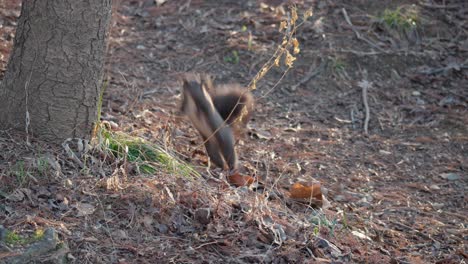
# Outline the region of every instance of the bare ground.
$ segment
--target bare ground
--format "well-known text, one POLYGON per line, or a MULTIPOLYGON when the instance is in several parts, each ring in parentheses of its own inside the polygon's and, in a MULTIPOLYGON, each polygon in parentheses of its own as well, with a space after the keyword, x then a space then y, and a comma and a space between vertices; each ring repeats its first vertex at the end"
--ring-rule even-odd
MULTIPOLYGON (((6 132, 0 139, 0 179, 5 187, 0 194, 0 224, 20 234, 28 235, 38 228, 55 227, 71 249, 69 259, 75 263, 430 263, 467 263, 468 111, 468 4, 463 1, 386 1, 352 0, 348 1, 294 1, 301 12, 312 7, 313 15, 297 32, 301 50, 293 68, 275 88, 285 68, 274 69, 260 83, 254 93, 257 100, 256 112, 249 128, 249 137, 237 147, 244 171, 264 181, 265 191, 228 187, 203 178, 195 181, 173 176, 162 171, 150 176, 122 173, 120 163, 106 163, 101 175, 80 169, 60 150, 37 141, 32 148, 22 143, 22 136, 6 132), (285 190, 290 184, 299 181, 320 181, 328 203, 319 211, 289 199, 285 190), (417 12, 417 29, 408 31, 388 27, 381 19, 384 9, 417 12), (61 170, 37 170, 38 155, 60 162, 61 170), (369 83, 366 99, 369 106, 368 135, 364 130, 363 85, 369 83), (30 179, 16 186, 22 167, 30 179), (120 179, 119 184, 109 183, 108 179, 120 179), (13 196, 18 190, 24 197, 13 196)), ((109 84, 103 101, 103 119, 116 122, 119 130, 163 145, 207 174, 203 166, 207 160, 199 146, 200 140, 188 122, 178 116, 179 74, 191 71, 212 73, 218 82, 239 82, 246 85, 269 58, 282 39, 277 27, 288 9, 283 1, 193 1, 171 0, 158 7, 151 1, 121 1, 115 3, 106 74, 109 84)), ((11 44, 19 5, 13 1, 0 1, 0 70, 4 70, 11 44)), ((0 251, 0 262, 9 255, 0 251)))

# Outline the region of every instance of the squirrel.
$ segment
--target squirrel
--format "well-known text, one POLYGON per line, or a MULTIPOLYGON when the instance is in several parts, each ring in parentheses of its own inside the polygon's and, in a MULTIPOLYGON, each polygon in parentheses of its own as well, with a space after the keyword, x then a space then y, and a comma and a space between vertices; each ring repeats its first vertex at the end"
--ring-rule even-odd
POLYGON ((251 117, 254 106, 254 100, 251 92, 247 90, 247 89, 236 83, 219 85, 215 87, 212 83, 211 77, 205 74, 200 76, 202 84, 206 87, 207 91, 211 97, 215 108, 221 116, 232 129, 236 137, 238 138, 246 128, 247 124, 251 117))
POLYGON ((238 171, 237 156, 234 146, 235 142, 233 129, 238 136, 245 127, 252 113, 254 101, 251 93, 239 85, 224 85, 217 87, 213 86, 211 78, 207 75, 195 75, 185 75, 183 79, 183 85, 181 110, 190 120, 201 136, 204 141, 205 148, 210 159, 215 165, 223 169, 229 169, 231 174, 238 171))

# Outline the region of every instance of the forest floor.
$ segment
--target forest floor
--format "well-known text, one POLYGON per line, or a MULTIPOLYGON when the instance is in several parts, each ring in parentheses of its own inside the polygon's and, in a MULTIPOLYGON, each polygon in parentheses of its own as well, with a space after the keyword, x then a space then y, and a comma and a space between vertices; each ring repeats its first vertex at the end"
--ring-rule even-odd
MULTIPOLYGON (((339 0, 335 1, 295 0, 299 16, 312 7, 313 15, 297 30, 300 52, 292 68, 281 78, 288 66, 275 67, 257 84, 255 112, 248 129, 248 138, 240 141, 237 148, 243 171, 261 180, 263 188, 228 187, 206 170, 206 157, 197 133, 179 113, 180 87, 179 77, 188 71, 213 74, 217 83, 238 82, 246 86, 270 58, 283 39, 278 27, 289 11, 288 2, 279 0, 237 1, 170 0, 166 1, 134 0, 114 2, 105 77, 109 82, 103 98, 102 119, 112 123, 113 129, 162 146, 169 152, 195 167, 203 177, 193 179, 174 175, 163 170, 148 174, 129 172, 126 161, 107 162, 100 170, 82 169, 60 149, 37 141, 33 147, 22 143, 20 138, 4 132, 0 138, 0 225, 21 237, 33 236, 40 229, 53 227, 70 248, 67 258, 74 263, 468 263, 468 60, 468 3, 464 0, 410 1, 339 0), (325 201, 321 209, 290 199, 287 192, 290 184, 297 182, 320 182, 325 201), (369 119, 367 134, 364 128, 367 115, 369 119), (43 167, 38 156, 47 157, 43 167)), ((19 1, 0 1, 0 72, 4 71, 13 42, 15 22, 20 11, 19 1)), ((21 245, 18 241, 0 249, 0 262, 12 256, 21 245)))

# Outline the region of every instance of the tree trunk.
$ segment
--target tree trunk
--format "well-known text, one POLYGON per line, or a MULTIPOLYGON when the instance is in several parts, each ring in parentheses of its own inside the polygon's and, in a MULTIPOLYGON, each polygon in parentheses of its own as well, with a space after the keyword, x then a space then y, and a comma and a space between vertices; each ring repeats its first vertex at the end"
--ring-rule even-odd
POLYGON ((23 0, 22 6, 15 37, 13 50, 10 56, 3 82, 0 85, 0 129, 19 129, 33 136, 52 142, 60 143, 67 138, 90 138, 92 127, 97 117, 97 107, 101 86, 108 27, 111 15, 111 0, 95 0, 91 1, 75 0, 23 0))

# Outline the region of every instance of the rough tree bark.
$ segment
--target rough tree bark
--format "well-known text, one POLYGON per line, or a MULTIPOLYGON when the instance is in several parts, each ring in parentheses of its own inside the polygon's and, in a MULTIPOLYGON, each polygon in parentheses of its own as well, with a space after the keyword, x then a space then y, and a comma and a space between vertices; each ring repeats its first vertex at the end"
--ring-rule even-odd
POLYGON ((0 129, 19 129, 26 132, 30 135, 52 142, 60 143, 67 138, 89 138, 93 123, 97 117, 97 105, 101 86, 108 27, 111 15, 111 0, 96 0, 92 1, 76 0, 23 0, 22 6, 15 37, 13 50, 11 54, 3 81, 0 85, 0 129))

